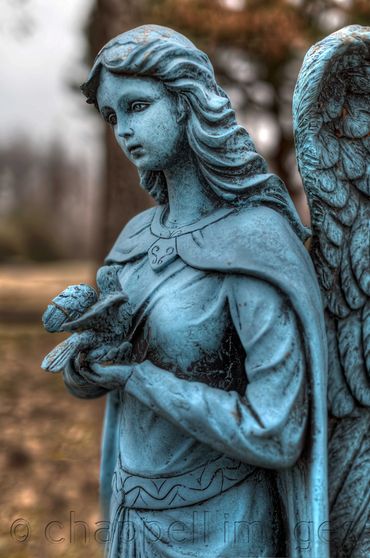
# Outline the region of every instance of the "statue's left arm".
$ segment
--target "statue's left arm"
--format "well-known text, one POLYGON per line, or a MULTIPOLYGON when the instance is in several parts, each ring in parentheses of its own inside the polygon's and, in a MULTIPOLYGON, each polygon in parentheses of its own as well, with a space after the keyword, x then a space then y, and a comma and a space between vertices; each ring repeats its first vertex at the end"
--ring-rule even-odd
POLYGON ((283 468, 292 466, 299 457, 304 444, 308 405, 306 392, 305 359, 302 341, 295 315, 288 300, 273 287, 266 282, 244 276, 231 275, 226 278, 226 286, 231 316, 245 351, 245 372, 247 379, 246 393, 242 396, 235 391, 227 392, 202 383, 179 378, 147 361, 134 366, 124 389, 146 405, 199 440, 228 455, 254 465, 270 468, 283 468))

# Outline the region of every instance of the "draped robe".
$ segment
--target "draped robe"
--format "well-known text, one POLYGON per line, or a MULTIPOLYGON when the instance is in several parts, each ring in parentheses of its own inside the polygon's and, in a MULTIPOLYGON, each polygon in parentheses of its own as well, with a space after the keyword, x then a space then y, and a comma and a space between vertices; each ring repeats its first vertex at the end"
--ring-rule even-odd
MULTIPOLYGON (((273 530, 285 530, 287 556, 323 558, 327 555, 326 390, 326 346, 321 297, 311 261, 301 242, 283 217, 271 208, 261 206, 239 210, 221 209, 192 227, 177 231, 175 236, 161 222, 165 208, 153 208, 137 216, 125 227, 107 258, 106 263, 122 264, 122 287, 132 293, 136 310, 132 336, 135 357, 139 362, 123 389, 108 395, 103 441, 101 477, 103 504, 110 502, 112 527, 111 557, 142 555, 128 541, 129 533, 118 532, 118 521, 132 525, 141 520, 179 522, 192 507, 198 511, 205 505, 238 511, 235 521, 273 521, 277 511, 279 518, 273 530), (165 463, 157 459, 164 453, 165 446, 169 457, 165 463), (171 315, 181 326, 171 330, 171 315), (127 553, 119 541, 124 535, 127 553), (203 466, 200 487, 198 473, 203 466)), ((198 556, 242 556, 240 549, 219 546, 216 529, 210 535, 215 547, 198 556)), ((72 371, 66 383, 76 395, 89 397, 100 394, 93 387, 74 382, 72 371)), ((182 556, 172 541, 166 539, 161 547, 151 547, 151 556, 182 556)), ((264 549, 271 554, 275 540, 273 531, 264 549)), ((266 554, 252 545, 248 551, 266 554)))

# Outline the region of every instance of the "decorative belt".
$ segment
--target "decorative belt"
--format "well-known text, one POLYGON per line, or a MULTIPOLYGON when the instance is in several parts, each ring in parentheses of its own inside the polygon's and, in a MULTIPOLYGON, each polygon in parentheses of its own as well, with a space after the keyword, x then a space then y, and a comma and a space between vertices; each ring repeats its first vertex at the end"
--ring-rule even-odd
POLYGON ((130 473, 124 470, 122 466, 117 466, 112 479, 112 488, 114 497, 125 507, 157 510, 182 507, 201 502, 220 494, 250 476, 256 471, 256 467, 235 460, 224 455, 222 455, 192 470, 176 476, 166 477, 161 476, 155 477, 147 477, 130 473))

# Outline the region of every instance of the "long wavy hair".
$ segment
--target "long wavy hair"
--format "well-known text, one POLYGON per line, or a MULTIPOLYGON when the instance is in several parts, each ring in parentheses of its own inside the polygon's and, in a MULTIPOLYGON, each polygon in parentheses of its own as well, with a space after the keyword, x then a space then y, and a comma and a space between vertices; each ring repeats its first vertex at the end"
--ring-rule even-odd
MULTIPOLYGON (((98 108, 96 96, 102 67, 115 74, 133 76, 147 76, 160 80, 168 90, 181 98, 187 114, 186 131, 188 141, 204 179, 221 204, 240 206, 266 204, 284 214, 302 241, 310 234, 302 224, 284 184, 278 177, 268 172, 265 160, 257 152, 248 132, 238 124, 228 96, 216 82, 213 67, 207 55, 181 34, 165 27, 154 25, 145 25, 119 35, 107 43, 98 54, 87 80, 80 88, 89 102, 98 108)), ((166 179, 163 171, 146 171, 140 173, 140 183, 158 203, 166 203, 168 199, 166 179)))

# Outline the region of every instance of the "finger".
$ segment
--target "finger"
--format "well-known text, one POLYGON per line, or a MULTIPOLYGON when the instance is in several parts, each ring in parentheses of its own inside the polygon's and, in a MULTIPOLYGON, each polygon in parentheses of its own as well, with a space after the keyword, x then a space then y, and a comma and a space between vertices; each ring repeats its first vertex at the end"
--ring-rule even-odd
POLYGON ((109 351, 108 352, 105 356, 107 361, 113 360, 117 357, 118 351, 116 348, 114 348, 109 351))
POLYGON ((108 372, 108 368, 110 369, 113 367, 112 366, 100 364, 101 363, 93 362, 95 363, 91 363, 90 366, 91 370, 97 375, 102 375, 107 373, 108 372))
POLYGON ((100 376, 93 371, 92 370, 84 369, 84 370, 80 372, 80 376, 85 380, 92 383, 97 383, 99 380, 100 376))
POLYGON ((103 364, 95 362, 89 365, 92 370, 97 374, 105 374, 109 373, 113 375, 119 375, 126 372, 126 371, 129 367, 125 365, 119 364, 120 365, 110 364, 103 364))
POLYGON ((119 383, 116 378, 113 377, 109 374, 100 375, 96 374, 92 371, 90 373, 86 374, 85 378, 88 382, 93 384, 108 389, 112 389, 119 386, 119 383))
POLYGON ((119 379, 115 375, 110 373, 110 367, 105 367, 101 366, 102 372, 100 373, 92 370, 86 371, 84 376, 87 381, 108 389, 113 389, 118 388, 120 384, 119 379))
POLYGON ((96 383, 102 377, 103 373, 93 370, 91 366, 89 365, 84 365, 86 366, 82 367, 79 373, 82 377, 88 381, 96 383))
POLYGON ((127 380, 132 373, 132 366, 122 365, 123 364, 117 365, 107 365, 105 366, 99 363, 95 363, 90 366, 93 370, 99 377, 106 378, 108 377, 114 381, 122 382, 127 380))

